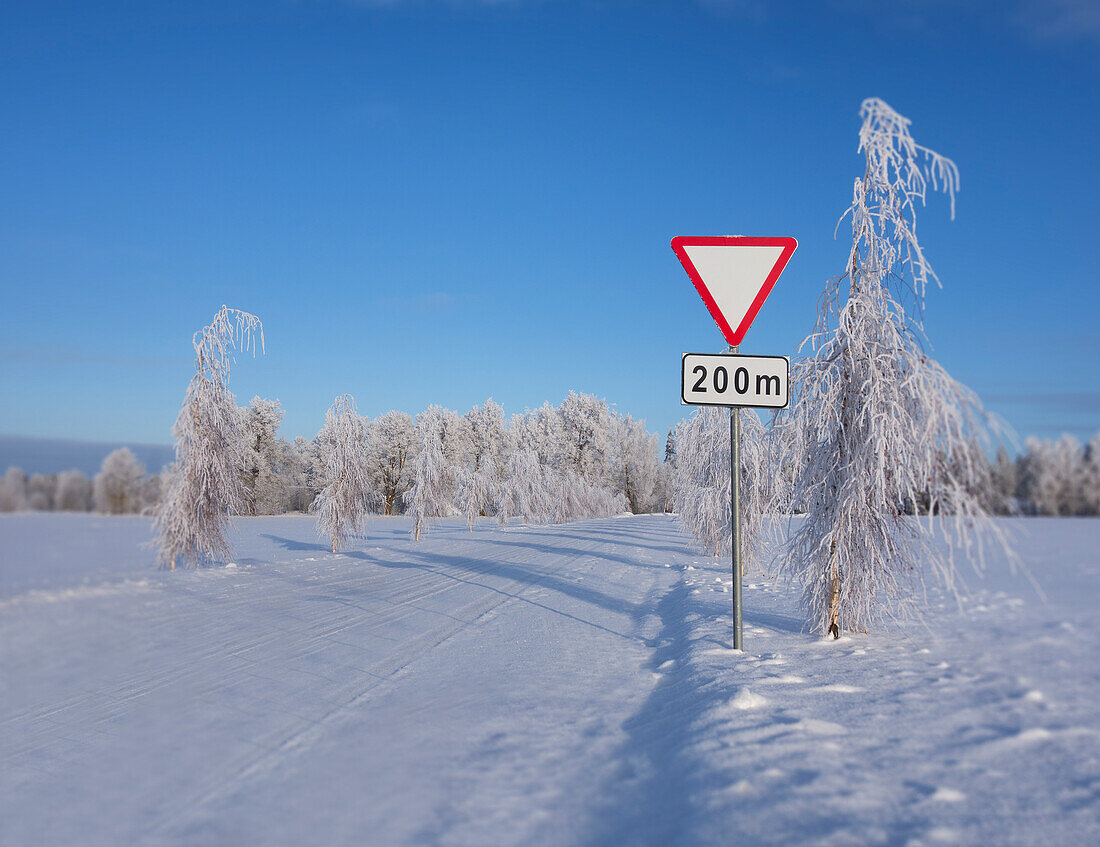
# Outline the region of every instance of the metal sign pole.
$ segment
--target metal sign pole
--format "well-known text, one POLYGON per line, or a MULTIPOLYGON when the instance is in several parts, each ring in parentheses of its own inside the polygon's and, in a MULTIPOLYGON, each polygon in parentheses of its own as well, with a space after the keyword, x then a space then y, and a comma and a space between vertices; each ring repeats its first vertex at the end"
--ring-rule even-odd
POLYGON ((743 650, 742 615, 742 562, 740 508, 740 406, 752 408, 786 408, 789 401, 789 362, 781 357, 742 357, 736 354, 742 340, 798 245, 793 237, 678 236, 671 239, 672 248, 728 344, 730 354, 684 354, 681 361, 681 400, 687 405, 730 406, 731 492, 731 543, 734 633, 734 649, 743 650))
MULTIPOLYGON (((734 629, 733 648, 743 651, 742 602, 741 532, 740 519, 740 420, 739 408, 732 406, 730 416, 731 470, 731 536, 733 625, 734 629)), ((731 346, 730 353, 738 353, 738 347, 731 346)))

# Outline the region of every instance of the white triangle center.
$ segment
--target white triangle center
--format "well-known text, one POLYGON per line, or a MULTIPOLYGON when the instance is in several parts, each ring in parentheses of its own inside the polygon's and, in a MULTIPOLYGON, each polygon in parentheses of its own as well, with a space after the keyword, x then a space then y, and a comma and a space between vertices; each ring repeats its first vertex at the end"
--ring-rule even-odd
POLYGON ((684 245, 683 249, 706 286, 731 330, 736 331, 784 251, 784 246, 738 246, 722 245, 692 246, 684 245))

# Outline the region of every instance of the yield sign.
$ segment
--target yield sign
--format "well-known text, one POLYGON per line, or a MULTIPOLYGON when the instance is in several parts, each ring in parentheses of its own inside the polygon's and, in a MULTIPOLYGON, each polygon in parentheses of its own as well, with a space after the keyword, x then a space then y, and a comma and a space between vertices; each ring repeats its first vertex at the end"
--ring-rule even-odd
POLYGON ((730 346, 737 347, 760 310, 797 246, 797 240, 792 237, 756 237, 734 236, 703 237, 679 236, 672 239, 671 245, 730 346))

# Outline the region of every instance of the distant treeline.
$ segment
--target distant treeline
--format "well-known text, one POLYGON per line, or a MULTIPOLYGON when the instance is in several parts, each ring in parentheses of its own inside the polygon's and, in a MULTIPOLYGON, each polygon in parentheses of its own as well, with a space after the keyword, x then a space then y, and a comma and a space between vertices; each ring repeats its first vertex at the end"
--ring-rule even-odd
MULTIPOLYGON (((406 496, 416 481, 417 461, 427 427, 441 436, 443 460, 448 469, 487 472, 501 484, 513 455, 529 450, 540 480, 568 479, 578 492, 601 491, 634 512, 664 511, 667 500, 667 475, 658 453, 658 438, 645 430, 644 423, 614 410, 604 400, 572 392, 558 407, 550 404, 506 419, 501 407, 490 400, 464 414, 434 406, 415 417, 395 410, 363 422, 363 437, 369 457, 370 496, 382 514, 399 514, 406 508, 406 496)), ((284 413, 278 401, 255 397, 249 406, 240 409, 243 442, 237 446, 239 471, 246 494, 246 515, 267 515, 307 511, 325 484, 325 463, 330 449, 328 433, 323 428, 312 441, 298 436, 292 443, 277 435, 284 413)), ((78 470, 28 476, 12 466, 0 481, 0 511, 94 511, 110 514, 154 514, 173 468, 151 475, 129 449, 121 447, 108 455, 92 479, 78 470)), ((553 490, 547 481, 546 501, 563 497, 560 484, 553 490)))
MULTIPOLYGON (((610 410, 604 401, 583 395, 572 395, 559 408, 546 404, 538 410, 515 416, 508 426, 496 404, 475 408, 463 416, 434 406, 427 415, 437 426, 440 414, 452 423, 446 445, 449 460, 460 466, 472 432, 500 445, 501 456, 532 448, 543 465, 552 466, 567 461, 593 484, 625 497, 633 512, 671 510, 671 475, 676 453, 675 432, 670 433, 664 464, 656 457, 656 437, 646 433, 642 424, 610 410)), ((985 506, 992 514, 1027 516, 1100 516, 1100 431, 1084 445, 1070 434, 1053 441, 1028 438, 1023 451, 1013 460, 1002 446, 992 461, 976 446, 969 459, 983 468, 985 506)), ((119 448, 106 457, 98 474, 91 478, 76 470, 27 476, 20 468, 9 467, 0 482, 0 511, 93 511, 110 514, 153 514, 159 501, 165 474, 149 474, 129 449, 119 448)), ((241 473, 248 495, 248 515, 268 515, 306 511, 322 487, 325 438, 285 440, 277 435, 283 414, 278 402, 256 398, 242 410, 247 442, 241 446, 241 473)), ((372 476, 385 514, 400 514, 405 508, 404 496, 413 484, 422 418, 395 411, 367 421, 366 437, 372 458, 372 476)), ((918 503, 911 511, 927 511, 918 503)))
POLYGON ((991 494, 989 510, 997 514, 1060 516, 1100 516, 1100 431, 1083 446, 1076 438, 1068 434, 1055 441, 1027 438, 1024 450, 1014 462, 1002 448, 988 470, 991 494))

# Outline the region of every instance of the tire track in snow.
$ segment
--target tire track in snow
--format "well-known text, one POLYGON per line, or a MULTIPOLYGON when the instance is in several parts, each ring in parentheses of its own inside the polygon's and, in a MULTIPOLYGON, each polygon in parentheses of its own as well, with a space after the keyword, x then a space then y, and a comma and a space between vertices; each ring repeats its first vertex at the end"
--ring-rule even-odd
MULTIPOLYGON (((230 684, 243 675, 277 680, 281 668, 271 668, 268 675, 251 673, 247 667, 270 667, 270 660, 248 658, 247 654, 277 651, 279 660, 325 649, 326 641, 316 637, 314 628, 263 628, 259 635, 242 641, 233 623, 259 607, 270 612, 273 594, 279 603, 295 601, 295 595, 271 589, 280 582, 287 584, 287 575, 275 569, 299 566, 297 561, 281 561, 268 572, 238 572, 222 569, 166 576, 159 602, 167 607, 160 616, 141 620, 153 630, 140 635, 158 645, 172 643, 172 630, 197 628, 210 646, 177 654, 181 660, 173 665, 151 658, 152 667, 113 678, 108 684, 41 708, 36 707, 4 719, 5 738, 20 744, 3 752, 11 776, 22 768, 35 768, 34 759, 57 760, 59 752, 66 760, 90 750, 87 735, 125 718, 134 703, 158 691, 209 691, 230 684), (220 668, 212 680, 210 666, 220 668)), ((359 587, 363 595, 381 594, 376 603, 386 611, 341 607, 335 612, 342 620, 333 628, 333 611, 326 611, 318 621, 321 627, 344 629, 368 619, 375 629, 410 617, 422 602, 455 587, 413 568, 397 587, 391 582, 387 591, 377 593, 360 567, 353 574, 318 586, 359 587)), ((289 714, 280 727, 249 739, 250 753, 219 768, 219 773, 246 771, 258 758, 284 746, 293 735, 303 733, 316 718, 289 714)), ((400 654, 391 654, 381 666, 355 668, 358 674, 372 677, 371 688, 468 621, 441 614, 444 630, 434 629, 409 643, 400 654)), ((348 704, 364 689, 356 681, 340 685, 326 700, 348 704)), ((487 602, 468 604, 452 611, 467 617, 508 598, 492 594, 487 602)), ((478 560, 492 572, 510 558, 509 550, 478 560)), ((79 653, 84 632, 77 626, 69 635, 76 640, 70 645, 60 645, 60 651, 79 653)), ((277 714, 282 704, 259 695, 254 706, 277 714)), ((225 782, 220 775, 209 782, 212 787, 225 782)), ((310 621, 300 616, 295 623, 310 621)))
MULTIPOLYGON (((380 686, 390 681, 412 662, 449 641, 499 607, 517 599, 560 613, 523 595, 541 587, 537 572, 531 571, 529 581, 506 578, 519 586, 514 592, 464 579, 425 564, 412 567, 414 573, 423 573, 426 569, 436 577, 420 579, 421 583, 438 586, 429 591, 418 591, 411 597, 393 606, 393 612, 452 589, 456 581, 488 591, 488 595, 449 612, 447 621, 439 627, 414 638, 370 672, 375 678, 326 711, 310 719, 306 726, 293 728, 255 754, 222 769, 171 814, 160 819, 151 834, 171 840, 172 832, 186 820, 197 817, 212 802, 234 792, 251 780, 271 772, 289 757, 302 753, 325 734, 326 730, 369 700, 380 686)), ((599 554, 599 538, 592 538, 584 548, 560 557, 544 553, 530 565, 558 575, 578 561, 599 554)), ((465 563, 480 576, 487 578, 514 564, 515 550, 505 547, 498 555, 483 557, 460 557, 449 566, 465 563)), ((434 557, 429 552, 419 556, 429 561, 434 557)), ((388 622, 399 621, 402 616, 393 614, 388 622)))
MULTIPOLYGON (((298 631, 275 630, 244 641, 231 641, 220 643, 196 653, 188 653, 186 660, 167 672, 161 667, 112 681, 110 686, 90 692, 85 692, 37 711, 28 710, 0 719, 0 726, 18 725, 22 722, 52 719, 69 711, 100 708, 137 699, 163 687, 180 683, 205 673, 205 667, 215 658, 234 657, 253 664, 244 654, 275 644, 313 644, 329 636, 314 630, 331 624, 331 620, 309 621, 310 629, 298 631), (126 696, 117 696, 119 690, 126 692, 126 696)), ((430 578, 423 578, 418 583, 436 586, 433 590, 415 591, 403 599, 393 600, 382 595, 371 599, 384 604, 384 611, 368 610, 373 628, 383 628, 408 617, 408 609, 416 604, 452 589, 452 585, 430 578)), ((207 604, 212 602, 223 610, 226 606, 224 598, 212 598, 199 586, 172 587, 174 594, 207 604)), ((323 583, 325 587, 362 587, 364 575, 358 574, 340 581, 323 583)), ((257 597, 242 593, 237 594, 228 605, 249 608, 257 604, 257 597)), ((275 570, 264 574, 268 578, 289 582, 304 589, 301 580, 275 570)), ((362 618, 349 614, 342 625, 331 628, 330 632, 340 632, 362 623, 362 618)), ((198 571, 199 577, 224 575, 224 571, 198 571)), ((495 558, 487 558, 479 561, 491 563, 507 559, 507 552, 495 558)), ((179 625, 177 619, 163 622, 160 626, 179 625)), ((291 561, 277 564, 296 564, 291 561)), ((170 588, 162 584, 161 589, 170 588)))

